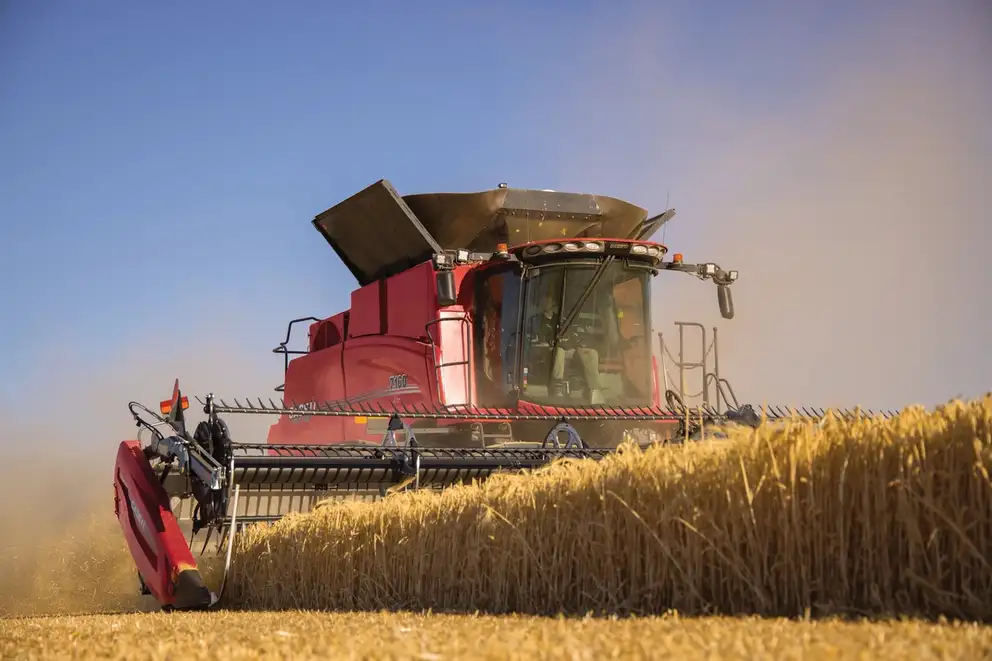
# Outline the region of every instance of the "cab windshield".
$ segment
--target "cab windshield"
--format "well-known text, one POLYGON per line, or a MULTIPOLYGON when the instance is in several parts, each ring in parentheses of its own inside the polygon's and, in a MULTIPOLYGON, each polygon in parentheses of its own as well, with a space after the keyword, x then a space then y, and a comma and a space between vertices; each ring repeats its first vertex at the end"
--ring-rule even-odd
POLYGON ((480 403, 494 405, 506 404, 517 393, 521 400, 538 404, 565 406, 599 405, 614 406, 650 406, 652 397, 649 289, 650 272, 616 261, 606 267, 597 283, 579 304, 600 263, 590 261, 544 266, 530 270, 522 302, 520 273, 514 268, 495 272, 481 280, 477 301, 477 356, 481 356, 478 389, 480 403), (560 333, 565 317, 574 310, 571 323, 560 333))

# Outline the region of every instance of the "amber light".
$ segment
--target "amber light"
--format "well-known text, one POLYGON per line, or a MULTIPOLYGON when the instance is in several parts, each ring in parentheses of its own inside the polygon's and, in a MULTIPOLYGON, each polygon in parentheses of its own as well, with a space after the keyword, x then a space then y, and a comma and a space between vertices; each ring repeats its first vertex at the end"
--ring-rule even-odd
POLYGON ((674 263, 678 264, 683 262, 683 256, 681 253, 677 253, 673 255, 673 263, 674 263))
MULTIPOLYGON (((172 410, 172 399, 160 402, 160 410, 162 415, 168 415, 172 410)), ((189 408, 189 404, 188 399, 185 395, 181 399, 181 407, 184 411, 189 408)))
POLYGON ((505 253, 508 252, 508 245, 505 243, 501 243, 497 244, 497 252, 501 253, 505 253))

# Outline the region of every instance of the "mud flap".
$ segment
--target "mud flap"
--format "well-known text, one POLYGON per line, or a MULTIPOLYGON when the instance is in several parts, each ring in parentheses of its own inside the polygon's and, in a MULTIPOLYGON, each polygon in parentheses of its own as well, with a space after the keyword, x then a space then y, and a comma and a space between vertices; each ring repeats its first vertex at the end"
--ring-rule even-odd
POLYGON ((183 609, 205 608, 211 604, 211 596, 197 568, 196 563, 172 511, 169 497, 157 479, 138 441, 123 441, 119 447, 115 469, 115 512, 144 587, 164 607, 183 609))

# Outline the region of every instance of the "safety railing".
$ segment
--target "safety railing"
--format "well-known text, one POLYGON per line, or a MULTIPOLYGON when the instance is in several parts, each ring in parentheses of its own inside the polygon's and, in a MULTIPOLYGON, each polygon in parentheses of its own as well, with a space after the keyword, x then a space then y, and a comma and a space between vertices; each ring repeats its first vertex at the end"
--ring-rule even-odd
MULTIPOLYGON (((306 322, 318 322, 322 320, 312 316, 308 317, 292 319, 287 325, 286 336, 283 342, 273 349, 273 353, 284 355, 284 381, 291 355, 305 355, 309 354, 309 347, 306 351, 298 350, 289 350, 288 346, 293 328, 296 324, 306 322)), ((274 388, 275 392, 284 392, 285 388, 285 380, 284 383, 274 388)))
POLYGON ((464 385, 465 401, 461 402, 448 402, 449 405, 469 406, 473 400, 474 381, 471 377, 471 325, 466 314, 454 312, 453 316, 443 316, 430 321, 426 325, 426 333, 431 342, 435 374, 437 400, 444 403, 448 389, 443 388, 445 368, 462 367, 462 377, 464 385), (460 324, 459 335, 462 360, 458 360, 442 362, 445 354, 452 350, 444 344, 442 326, 443 322, 456 322, 460 324), (436 329, 438 336, 436 340, 431 332, 432 328, 436 329))

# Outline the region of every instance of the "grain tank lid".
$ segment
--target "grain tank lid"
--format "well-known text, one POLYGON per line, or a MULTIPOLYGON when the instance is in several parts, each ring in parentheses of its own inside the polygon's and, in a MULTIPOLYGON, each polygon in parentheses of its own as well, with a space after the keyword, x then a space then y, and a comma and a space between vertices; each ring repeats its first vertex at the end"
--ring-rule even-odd
POLYGON ((629 238, 641 227, 648 215, 645 209, 615 198, 597 195, 539 190, 502 188, 472 193, 429 193, 400 196, 388 180, 380 180, 315 217, 313 224, 362 286, 401 272, 430 258, 443 250, 467 249, 480 252, 494 252, 499 243, 517 244, 559 238, 629 238))
POLYGON ((313 224, 349 269, 361 286, 401 272, 430 258, 442 250, 387 180, 380 180, 315 217, 313 224))
POLYGON ((648 216, 645 209, 615 198, 597 195, 541 190, 500 188, 473 193, 433 193, 406 195, 403 199, 437 243, 446 249, 465 248, 482 252, 494 251, 498 243, 505 242, 512 245, 534 241, 569 237, 621 238, 630 236, 648 216))

